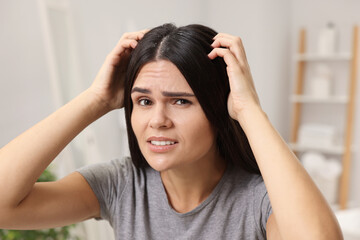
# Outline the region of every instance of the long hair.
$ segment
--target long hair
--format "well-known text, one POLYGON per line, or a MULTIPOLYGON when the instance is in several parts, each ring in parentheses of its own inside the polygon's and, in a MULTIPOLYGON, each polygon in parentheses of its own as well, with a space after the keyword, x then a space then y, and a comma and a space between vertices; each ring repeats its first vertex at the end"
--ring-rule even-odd
POLYGON ((177 27, 172 24, 166 24, 152 29, 140 40, 137 46, 131 54, 127 71, 124 94, 125 115, 126 119, 129 145, 131 157, 135 166, 139 168, 149 166, 141 152, 131 124, 131 117, 133 106, 131 98, 131 90, 138 73, 144 65, 150 62, 160 60, 166 60, 172 62, 180 71, 192 89, 202 108, 207 118, 216 131, 216 142, 219 153, 230 164, 238 165, 248 172, 261 174, 260 172, 247 138, 243 130, 237 121, 233 120, 229 115, 227 107, 227 99, 230 91, 229 82, 226 70, 226 65, 223 59, 219 57, 213 60, 208 58, 208 54, 212 49, 211 45, 217 32, 205 26, 196 24, 181 27, 177 27))

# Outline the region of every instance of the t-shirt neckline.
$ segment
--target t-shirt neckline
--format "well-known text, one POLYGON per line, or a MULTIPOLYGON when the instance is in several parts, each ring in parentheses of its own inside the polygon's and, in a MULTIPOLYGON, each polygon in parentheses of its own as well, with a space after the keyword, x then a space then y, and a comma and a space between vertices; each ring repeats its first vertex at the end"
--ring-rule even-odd
POLYGON ((162 201, 161 201, 164 206, 164 208, 168 210, 170 213, 175 215, 179 217, 185 217, 193 215, 199 212, 200 211, 210 203, 212 202, 214 198, 218 195, 229 174, 231 168, 227 165, 223 174, 223 175, 211 193, 206 199, 193 209, 191 211, 184 213, 180 213, 175 210, 170 204, 167 197, 166 191, 161 178, 160 173, 161 172, 156 171, 156 183, 159 184, 161 190, 160 192, 162 201))

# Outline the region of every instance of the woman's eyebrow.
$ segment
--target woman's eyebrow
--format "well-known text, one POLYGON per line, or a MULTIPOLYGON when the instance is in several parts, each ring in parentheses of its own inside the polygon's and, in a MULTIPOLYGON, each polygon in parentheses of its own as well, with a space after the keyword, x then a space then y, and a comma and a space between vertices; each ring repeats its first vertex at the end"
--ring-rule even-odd
MULTIPOLYGON (((175 92, 163 91, 162 94, 163 96, 168 97, 194 97, 196 96, 192 93, 182 92, 175 92)), ((131 92, 131 93, 138 92, 146 94, 150 94, 152 93, 151 90, 145 88, 135 87, 134 87, 131 92)))
POLYGON ((150 94, 152 92, 148 89, 143 88, 135 87, 131 90, 131 93, 138 92, 146 94, 150 94))
POLYGON ((170 97, 194 97, 195 95, 191 93, 183 92, 173 92, 163 91, 162 94, 163 96, 170 97))

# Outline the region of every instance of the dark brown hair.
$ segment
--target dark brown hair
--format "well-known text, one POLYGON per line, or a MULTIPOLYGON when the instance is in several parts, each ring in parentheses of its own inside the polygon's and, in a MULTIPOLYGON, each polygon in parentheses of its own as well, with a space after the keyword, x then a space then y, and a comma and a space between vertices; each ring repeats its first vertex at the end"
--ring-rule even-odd
POLYGON ((259 169, 245 134, 238 122, 234 120, 229 116, 227 108, 227 98, 230 90, 225 61, 219 57, 213 60, 209 59, 207 55, 212 49, 211 45, 217 32, 205 26, 194 24, 181 27, 177 27, 172 24, 167 24, 154 28, 145 34, 131 54, 129 62, 125 84, 124 102, 130 152, 132 160, 135 166, 140 167, 149 166, 141 152, 131 124, 131 115, 133 107, 131 96, 131 92, 133 85, 138 73, 144 65, 150 62, 160 60, 167 60, 171 62, 178 68, 185 78, 192 89, 200 104, 207 118, 216 131, 217 135, 216 141, 220 155, 229 163, 238 165, 248 172, 256 173, 260 173, 259 169))

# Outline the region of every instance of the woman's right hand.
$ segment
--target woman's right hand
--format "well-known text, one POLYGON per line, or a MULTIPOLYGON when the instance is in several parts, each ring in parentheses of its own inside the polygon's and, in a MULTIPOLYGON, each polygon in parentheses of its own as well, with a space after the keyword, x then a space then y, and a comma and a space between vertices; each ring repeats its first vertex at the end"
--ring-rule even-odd
POLYGON ((96 197, 84 178, 78 173, 72 174, 62 180, 45 183, 35 183, 44 170, 65 147, 73 139, 87 126, 109 111, 123 106, 123 93, 124 80, 130 54, 147 30, 124 34, 114 48, 107 57, 91 87, 68 103, 0 149, 0 192, 5 194, 0 194, 0 229, 39 229, 60 226, 69 224, 100 215, 100 208, 96 197))
POLYGON ((136 47, 138 42, 144 35, 148 30, 144 30, 136 32, 126 33, 122 36, 113 50, 107 56, 105 61, 99 71, 93 83, 89 89, 107 109, 105 110, 110 111, 119 108, 123 108, 124 96, 124 84, 126 72, 129 61, 129 57, 132 50, 136 47))

